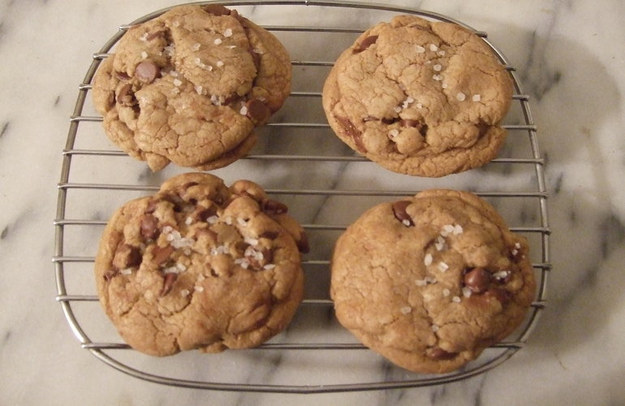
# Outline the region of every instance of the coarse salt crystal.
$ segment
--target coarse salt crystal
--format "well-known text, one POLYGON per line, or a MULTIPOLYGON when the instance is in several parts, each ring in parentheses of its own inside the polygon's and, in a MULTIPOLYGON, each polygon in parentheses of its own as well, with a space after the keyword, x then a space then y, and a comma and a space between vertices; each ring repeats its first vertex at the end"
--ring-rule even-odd
POLYGON ((202 95, 203 91, 203 87, 198 85, 199 86, 195 86, 195 90, 197 94, 202 95))
POLYGON ((437 266, 438 269, 442 272, 446 272, 449 268, 449 266, 444 262, 439 262, 437 266))
POLYGON ((429 47, 430 51, 435 52, 438 50, 438 46, 434 44, 430 44, 429 47))
POLYGON ((244 242, 253 246, 254 246, 258 245, 259 241, 258 239, 249 237, 245 237, 244 240, 244 242))
POLYGON ((421 286, 425 286, 427 285, 427 281, 424 279, 418 279, 420 280, 416 280, 415 283, 418 286, 423 287, 421 286))
POLYGON ((189 216, 185 219, 185 224, 187 225, 191 225, 193 222, 193 218, 189 216))
POLYGON ((445 241, 443 237, 438 235, 437 240, 435 243, 435 248, 438 250, 436 251, 441 251, 444 249, 445 245, 445 241))
POLYGON ((218 67, 222 67, 224 66, 224 62, 220 60, 216 62, 216 66, 218 67))
POLYGON ((502 280, 506 278, 509 274, 509 271, 505 270, 500 271, 496 272, 493 275, 494 278, 498 280, 502 280))
POLYGON ((201 45, 200 43, 196 43, 192 46, 192 50, 197 51, 200 49, 201 45))
POLYGON ((242 106, 239 112, 242 115, 247 115, 248 111, 248 110, 247 106, 243 105, 245 106, 242 106))
POLYGON ((190 293, 190 291, 186 289, 184 289, 180 291, 180 295, 183 297, 187 297, 190 293))
POLYGON ((142 51, 141 54, 141 58, 143 59, 147 59, 148 55, 149 54, 145 51, 142 51))
POLYGON ((454 226, 453 233, 455 235, 459 235, 463 233, 463 229, 461 225, 457 224, 454 226))
POLYGON ((241 226, 247 226, 248 223, 246 222, 248 221, 243 218, 239 218, 238 216, 237 221, 237 223, 241 226))
POLYGON ((518 242, 516 242, 514 246, 515 248, 519 249, 521 248, 521 244, 518 242))
POLYGON ((394 110, 396 113, 400 113, 402 111, 402 107, 398 106, 397 105, 394 109, 394 110))
POLYGON ((393 129, 389 131, 388 135, 392 138, 393 138, 399 135, 399 131, 397 129, 393 129))
POLYGON ((405 315, 406 315, 412 312, 412 308, 408 306, 405 306, 400 308, 400 312, 405 315))
POLYGON ((431 330, 434 332, 438 332, 439 330, 439 326, 434 324, 431 326, 431 330))
POLYGON ((219 38, 218 38, 214 40, 214 44, 217 45, 218 45, 222 44, 222 40, 219 38))
POLYGON ((132 269, 130 268, 127 268, 120 270, 120 273, 123 275, 128 275, 132 274, 132 269))
POLYGON ((462 293, 465 298, 467 298, 471 296, 472 295, 472 291, 468 286, 467 288, 466 286, 462 288, 462 293))
POLYGON ((418 109, 424 108, 423 107, 422 103, 417 103, 416 106, 418 109))
POLYGON ((140 38, 140 40, 145 42, 145 40, 146 42, 149 35, 148 31, 147 33, 146 31, 140 38))
POLYGON ((444 89, 448 88, 448 84, 444 82, 441 84, 442 89, 443 88, 444 89))
POLYGON ((233 34, 232 30, 229 28, 227 28, 224 32, 224 34, 223 32, 224 37, 231 37, 233 34))
POLYGON ((204 287, 200 286, 195 286, 194 289, 196 292, 202 292, 204 291, 204 287))
POLYGON ((472 96, 472 100, 473 102, 477 102, 481 101, 481 96, 478 94, 476 94, 472 96))
POLYGON ((187 268, 184 264, 180 263, 176 263, 176 267, 180 272, 184 272, 188 269, 187 268))
POLYGON ((431 265, 433 260, 433 259, 432 255, 428 253, 428 254, 425 255, 424 260, 424 265, 427 266, 431 265))
POLYGON ((460 101, 464 101, 466 99, 466 95, 464 93, 460 92, 458 92, 458 94, 456 96, 457 100, 460 101))
POLYGON ((440 50, 436 53, 440 56, 445 56, 446 52, 444 50, 440 50))
POLYGON ((209 216, 206 220, 206 222, 212 225, 213 224, 217 223, 219 218, 217 216, 213 215, 214 216, 209 216))
POLYGON ((182 81, 176 78, 176 79, 173 80, 173 84, 178 87, 182 85, 182 81))
POLYGON ((456 303, 460 303, 461 301, 460 297, 458 296, 453 296, 452 298, 452 302, 456 303))
POLYGON ((446 237, 454 231, 454 226, 450 224, 446 225, 444 225, 440 233, 441 236, 446 237))
POLYGON ((432 76, 433 80, 438 81, 442 81, 443 78, 442 75, 438 74, 436 74, 432 76))
POLYGON ((405 220, 402 220, 402 224, 407 227, 410 227, 412 224, 411 220, 407 219, 403 219, 405 220))
POLYGON ((271 270, 275 268, 277 266, 274 264, 267 264, 263 266, 263 269, 266 270, 271 270))
POLYGON ((451 293, 449 289, 445 288, 444 288, 442 292, 442 293, 444 297, 448 297, 451 293))
POLYGON ((419 53, 424 53, 426 51, 425 48, 419 45, 417 45, 416 48, 416 52, 419 53))
POLYGON ((436 64, 433 66, 433 70, 439 72, 442 70, 442 65, 438 64, 436 64))

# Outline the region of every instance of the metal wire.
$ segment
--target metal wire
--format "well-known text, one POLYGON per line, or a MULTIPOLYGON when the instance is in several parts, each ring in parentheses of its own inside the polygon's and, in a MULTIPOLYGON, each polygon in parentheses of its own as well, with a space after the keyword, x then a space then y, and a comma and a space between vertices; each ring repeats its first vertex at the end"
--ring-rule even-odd
MULTIPOLYGON (((302 0, 298 1, 223 1, 218 3, 231 7, 261 6, 267 8, 278 6, 296 6, 315 13, 321 8, 337 13, 348 13, 353 9, 375 12, 413 14, 434 20, 456 23, 472 30, 484 39, 508 70, 515 83, 513 102, 519 105, 523 122, 504 125, 508 132, 526 138, 532 157, 508 157, 495 159, 489 166, 514 165, 532 176, 533 190, 504 191, 492 190, 481 191, 476 194, 489 198, 499 198, 514 202, 527 198, 538 203, 538 224, 510 227, 514 231, 538 237, 539 255, 533 266, 539 277, 539 288, 528 318, 515 339, 494 345, 491 349, 500 352, 494 357, 472 363, 459 371, 439 376, 405 375, 403 379, 386 379, 378 381, 341 383, 324 382, 302 385, 286 381, 278 384, 263 382, 224 382, 197 380, 183 377, 169 376, 131 366, 120 360, 117 355, 121 351, 133 351, 123 342, 109 342, 95 337, 83 327, 84 322, 74 310, 80 305, 98 301, 97 295, 71 292, 66 283, 69 264, 93 264, 95 251, 68 252, 64 247, 68 238, 80 238, 85 229, 101 229, 107 222, 103 220, 66 217, 68 206, 74 203, 72 191, 95 193, 99 191, 154 192, 158 186, 139 183, 104 183, 71 181, 73 158, 80 157, 123 160, 126 154, 118 150, 95 148, 75 148, 77 141, 94 136, 82 128, 86 124, 103 120, 99 116, 84 114, 85 105, 95 71, 128 27, 154 18, 169 9, 158 10, 121 27, 93 56, 93 60, 83 80, 78 86, 78 97, 71 117, 66 144, 62 152, 63 159, 59 184, 55 229, 55 253, 52 259, 56 275, 57 301, 61 306, 69 325, 82 347, 110 366, 132 376, 160 384, 213 390, 290 393, 321 393, 418 387, 452 382, 468 378, 492 369, 508 359, 525 345, 545 306, 548 274, 551 269, 549 254, 549 241, 550 231, 547 213, 547 194, 544 172, 545 163, 540 153, 536 127, 531 114, 528 96, 523 93, 514 70, 501 52, 488 41, 487 35, 449 17, 421 10, 377 4, 302 0)), ((413 194, 419 190, 364 190, 267 188, 269 194, 299 196, 346 197, 392 197, 413 194)), ((362 351, 366 348, 357 342, 334 342, 330 340, 311 343, 301 342, 267 343, 252 351, 303 351, 315 353, 322 351, 362 351)), ((348 154, 342 155, 303 155, 252 153, 245 160, 258 161, 367 163, 365 158, 348 154)), ((358 35, 364 28, 358 27, 295 26, 287 23, 280 25, 265 25, 267 29, 280 33, 292 33, 296 32, 358 35)), ((294 130, 329 130, 327 122, 302 123, 287 117, 284 121, 267 124, 267 128, 294 130)), ((328 223, 303 224, 308 232, 342 232, 347 224, 328 223)), ((308 258, 302 265, 306 268, 315 268, 316 272, 329 272, 329 258, 308 258)), ((324 296, 304 299, 303 307, 332 308, 332 301, 324 296)), ((296 89, 291 93, 290 98, 309 98, 316 103, 320 103, 321 92, 296 89)), ((293 60, 293 65, 307 68, 331 66, 333 62, 325 60, 293 60)))

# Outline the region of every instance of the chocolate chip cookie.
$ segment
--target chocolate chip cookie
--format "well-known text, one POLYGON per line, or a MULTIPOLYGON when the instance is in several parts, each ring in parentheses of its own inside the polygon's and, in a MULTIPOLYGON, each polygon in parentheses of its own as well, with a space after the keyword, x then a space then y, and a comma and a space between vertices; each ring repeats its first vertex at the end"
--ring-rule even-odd
POLYGON ((512 78, 484 41, 473 33, 455 24, 429 21, 415 16, 396 16, 390 23, 383 22, 371 28, 358 37, 354 44, 340 55, 328 76, 323 89, 323 105, 329 124, 340 139, 356 151, 387 169, 400 173, 430 177, 438 177, 482 166, 495 157, 504 141, 506 133, 499 124, 509 109, 513 88, 512 78))
POLYGON ((338 320, 368 347, 405 369, 423 373, 442 373, 452 371, 477 358, 484 349, 511 334, 522 322, 535 295, 536 285, 525 238, 510 232, 500 215, 484 200, 470 193, 447 190, 427 190, 407 199, 377 205, 366 212, 344 232, 337 241, 331 267, 331 292, 338 320))
POLYGON ((275 36, 232 10, 218 5, 176 7, 154 19, 129 28, 120 40, 114 52, 100 64, 93 81, 93 99, 95 108, 103 117, 103 127, 109 139, 131 156, 144 161, 156 172, 172 162, 180 166, 206 170, 222 167, 245 155, 255 144, 254 128, 267 122, 270 116, 281 107, 290 92, 291 76, 290 58, 285 48, 275 36))
POLYGON ((230 348, 244 348, 256 346, 283 330, 291 320, 303 296, 303 276, 300 253, 308 250, 304 232, 295 219, 289 216, 285 205, 268 197, 261 187, 249 181, 238 181, 227 188, 221 179, 209 174, 189 173, 174 177, 164 183, 155 195, 129 201, 116 211, 104 230, 95 262, 95 276, 101 304, 125 341, 136 350, 156 356, 170 355, 183 350, 198 349, 205 352, 218 352, 230 348))

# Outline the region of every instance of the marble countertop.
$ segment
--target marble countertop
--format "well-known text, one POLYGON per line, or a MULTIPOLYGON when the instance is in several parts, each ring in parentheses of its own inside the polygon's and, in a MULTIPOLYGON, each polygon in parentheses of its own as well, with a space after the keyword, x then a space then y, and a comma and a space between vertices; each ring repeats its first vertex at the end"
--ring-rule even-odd
MULTIPOLYGON (((386 3, 442 13, 487 33, 489 40, 501 49, 515 69, 529 100, 538 131, 538 140, 545 166, 550 228, 548 303, 524 348, 494 370, 458 382, 418 388, 308 395, 200 390, 170 387, 130 377, 99 361, 79 345, 56 299, 55 268, 50 259, 55 255, 55 220, 63 150, 78 90, 95 53, 121 26, 151 12, 175 4, 167 0, 105 1, 52 0, 23 2, 0 0, 0 238, 1 276, 0 301, 0 404, 7 405, 152 405, 156 404, 283 405, 344 404, 522 405, 625 404, 625 348, 625 271, 625 184, 622 172, 625 166, 625 51, 620 40, 625 37, 625 3, 615 0, 569 0, 520 1, 452 0, 446 2, 397 0, 386 3)), ((399 374, 363 350, 355 356, 327 356, 318 366, 306 356, 295 359, 280 355, 247 359, 248 354, 184 355, 175 367, 196 368, 201 362, 216 363, 217 378, 236 378, 274 382, 288 372, 298 385, 307 380, 320 383, 325 375, 338 382, 399 374)), ((262 175, 254 174, 269 187, 329 187, 358 188, 370 181, 380 182, 385 177, 360 173, 354 164, 304 162, 314 176, 292 177, 287 163, 263 168, 262 175)), ((153 186, 178 169, 172 167, 162 175, 151 175, 138 163, 118 157, 125 179, 116 178, 99 165, 78 160, 71 179, 75 182, 110 182, 139 181, 153 186)), ((113 204, 129 197, 121 192, 104 197, 87 195, 76 215, 95 220, 107 218, 113 204)), ((451 187, 484 188, 508 175, 488 169, 442 180, 440 184, 451 187)), ((87 264, 77 265, 75 282, 87 295, 94 293, 87 264)), ((96 304, 81 315, 106 332, 110 329, 96 304)), ((303 59, 320 49, 308 39, 300 45, 297 38, 288 39, 303 59)), ((251 8, 242 13, 258 22, 272 24, 272 14, 263 8, 251 8)), ((338 25, 374 23, 369 15, 358 10, 352 14, 353 21, 333 21, 338 25)), ((87 133, 101 149, 111 148, 95 124, 87 133)), ((79 251, 93 233, 91 228, 67 244, 79 251)), ((259 167, 245 162, 223 176, 234 177, 259 167)), ((531 212, 505 213, 516 222, 537 216, 531 212)), ((317 208, 314 214, 305 208, 295 212, 306 220, 325 213, 317 208)), ((335 204, 338 213, 360 210, 335 204)), ((292 18, 296 26, 303 17, 294 11, 292 18)), ((439 184, 425 179, 419 187, 439 184)), ((85 245, 81 255, 93 255, 85 245)), ((317 18, 332 18, 320 12, 317 18)), ((276 148, 269 143, 258 148, 276 148)), ((406 178, 396 177, 399 186, 406 178)))

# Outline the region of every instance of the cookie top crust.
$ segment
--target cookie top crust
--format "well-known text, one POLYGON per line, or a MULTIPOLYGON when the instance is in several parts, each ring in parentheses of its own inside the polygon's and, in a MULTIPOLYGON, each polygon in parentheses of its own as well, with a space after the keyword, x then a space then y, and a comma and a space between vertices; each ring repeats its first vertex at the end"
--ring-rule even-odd
POLYGON ((500 215, 486 202, 473 194, 448 190, 427 190, 407 199, 378 205, 365 212, 337 241, 331 267, 331 292, 338 320, 367 346, 403 368, 420 373, 442 373, 454 370, 479 356, 483 349, 505 338, 521 324, 535 295, 536 284, 532 267, 528 257, 528 244, 523 237, 510 232, 500 215))
POLYGON ((95 278, 101 305, 125 341, 136 350, 156 356, 170 355, 183 350, 198 349, 205 352, 218 352, 230 348, 246 348, 256 346, 286 328, 303 297, 303 272, 301 266, 300 251, 307 252, 307 242, 302 228, 287 212, 287 206, 268 198, 262 188, 250 181, 238 181, 228 187, 216 176, 200 173, 187 173, 167 180, 155 195, 129 201, 115 212, 104 230, 95 262, 95 278))
POLYGON ((254 128, 267 122, 270 116, 281 107, 290 92, 291 78, 291 64, 288 52, 275 36, 232 10, 217 5, 201 6, 177 6, 155 19, 130 27, 117 44, 115 52, 103 61, 96 72, 93 83, 94 106, 103 117, 104 129, 110 139, 131 156, 146 161, 152 170, 160 170, 170 162, 182 166, 205 170, 223 166, 246 154, 254 144, 254 128))
POLYGON ((513 89, 512 78, 486 43, 475 34, 455 24, 429 21, 419 17, 404 15, 376 25, 360 35, 353 45, 339 56, 324 85, 323 104, 329 123, 338 137, 356 151, 382 166, 395 172, 430 177, 439 177, 481 166, 493 159, 505 139, 505 132, 499 125, 510 106, 513 89))

